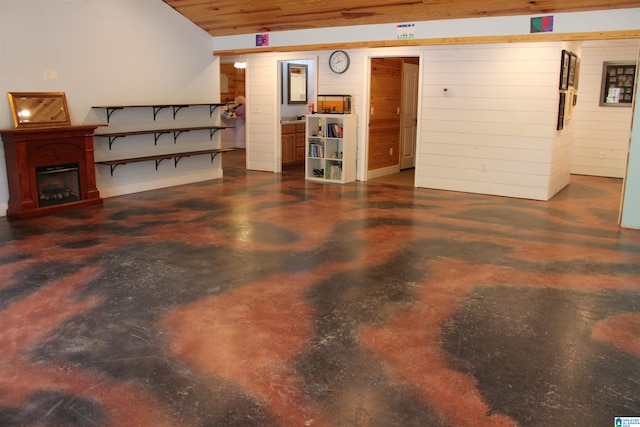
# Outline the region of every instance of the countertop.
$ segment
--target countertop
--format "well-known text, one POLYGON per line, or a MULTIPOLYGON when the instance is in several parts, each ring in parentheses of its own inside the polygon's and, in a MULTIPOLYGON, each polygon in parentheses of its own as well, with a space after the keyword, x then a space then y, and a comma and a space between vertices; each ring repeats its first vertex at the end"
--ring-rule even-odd
POLYGON ((279 122, 283 125, 292 124, 305 124, 307 120, 303 119, 297 119, 294 117, 290 117, 292 118, 286 117, 288 118, 284 118, 279 122))

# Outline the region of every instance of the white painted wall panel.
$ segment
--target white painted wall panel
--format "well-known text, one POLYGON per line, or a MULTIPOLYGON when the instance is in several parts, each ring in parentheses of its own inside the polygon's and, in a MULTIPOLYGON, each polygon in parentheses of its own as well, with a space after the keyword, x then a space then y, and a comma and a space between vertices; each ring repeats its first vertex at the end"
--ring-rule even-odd
POLYGON ((555 43, 529 44, 425 47, 423 81, 424 95, 421 112, 418 165, 416 169, 416 186, 451 190, 480 192, 546 200, 549 192, 557 113, 558 75, 561 47, 555 43), (527 110, 529 97, 531 108, 527 110), (506 141, 514 139, 513 145, 506 141))
MULTIPOLYGON (((528 136, 540 138, 551 138, 556 130, 548 125, 543 125, 527 123, 503 123, 483 121, 466 122, 457 120, 456 117, 457 111, 454 111, 449 119, 439 121, 428 119, 422 120, 422 133, 435 131, 444 132, 466 133, 471 137, 479 134, 488 135, 511 136, 528 136)), ((435 110, 431 109, 425 109, 422 111, 423 117, 428 117, 432 113, 437 114, 435 110)), ((495 120, 499 120, 498 116, 502 113, 495 113, 495 120)))
MULTIPOLYGON (((493 134, 478 134, 474 136, 474 143, 479 146, 490 147, 518 148, 528 150, 539 150, 546 152, 550 150, 551 142, 548 138, 538 138, 530 136, 497 135, 493 134)), ((458 132, 428 132, 421 135, 421 142, 432 142, 451 145, 456 145, 465 139, 466 135, 458 132)))
POLYGON ((527 149, 523 147, 506 148, 500 147, 473 146, 456 144, 443 144, 435 143, 433 144, 425 144, 423 148, 422 154, 429 154, 429 157, 438 155, 456 158, 471 160, 478 159, 482 161, 489 160, 507 160, 515 163, 522 162, 529 164, 532 163, 541 163, 548 164, 549 156, 549 150, 541 150, 527 149))
POLYGON ((430 178, 429 180, 433 188, 451 191, 474 193, 510 197, 540 200, 544 200, 547 196, 546 188, 541 188, 541 183, 537 186, 519 186, 503 181, 499 183, 473 179, 467 180, 457 179, 457 177, 443 178, 438 175, 430 178))
MULTIPOLYGON (((327 63, 330 52, 319 51, 306 54, 318 56, 319 94, 347 93, 353 96, 355 112, 358 116, 358 179, 364 179, 363 172, 366 168, 366 139, 368 112, 364 110, 366 100, 369 57, 400 56, 422 56, 421 114, 416 181, 418 186, 463 191, 482 189, 486 193, 547 200, 568 184, 571 167, 571 147, 574 136, 582 131, 575 125, 577 117, 566 123, 563 131, 556 131, 560 53, 563 47, 575 51, 580 47, 570 43, 525 43, 463 46, 431 46, 406 48, 349 50, 353 62, 348 73, 336 75, 329 71, 327 63), (468 184, 469 179, 479 179, 480 183, 468 184), (443 171, 441 177, 433 171, 443 171), (442 94, 446 86, 448 95, 442 94), (445 164, 447 168, 436 168, 445 164)), ((257 151, 250 169, 276 170, 276 158, 267 154, 277 148, 276 130, 268 124, 277 112, 277 92, 274 88, 277 60, 288 60, 287 54, 251 55, 261 61, 255 74, 248 73, 248 92, 255 95, 254 104, 260 104, 261 112, 250 120, 249 125, 258 126, 251 131, 257 151), (271 64, 263 61, 266 56, 271 64)), ((615 113, 611 120, 619 120, 615 113)))
POLYGON ((278 74, 277 59, 274 55, 264 54, 262 55, 253 55, 247 58, 247 66, 245 78, 246 86, 247 112, 246 124, 247 144, 247 168, 252 170, 275 171, 277 154, 275 149, 278 136, 278 130, 276 125, 277 117, 277 80, 278 74))
POLYGON ((579 86, 577 104, 574 113, 575 132, 571 168, 571 173, 621 178, 625 175, 632 117, 632 107, 603 107, 599 105, 603 62, 608 61, 637 61, 640 48, 640 40, 604 41, 587 41, 582 43, 579 86))
MULTIPOLYGON (((530 16, 489 17, 451 20, 415 22, 415 35, 417 39, 428 38, 509 35, 529 35, 530 16)), ((275 32, 271 33, 269 41, 271 46, 311 45, 319 43, 338 43, 395 39, 396 35, 395 23, 341 27, 331 28, 327 30, 317 29, 275 32)), ((629 29, 636 29, 640 16, 640 8, 605 10, 554 14, 554 33, 581 32, 596 32, 629 29)), ((246 35, 216 37, 215 50, 229 50, 255 47, 255 36, 246 35)))

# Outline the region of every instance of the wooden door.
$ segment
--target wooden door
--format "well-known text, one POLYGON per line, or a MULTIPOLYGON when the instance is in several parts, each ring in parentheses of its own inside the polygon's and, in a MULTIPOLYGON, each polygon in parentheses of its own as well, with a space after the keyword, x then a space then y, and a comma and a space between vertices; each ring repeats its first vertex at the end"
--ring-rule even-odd
POLYGON ((415 167, 415 153, 417 132, 418 78, 419 65, 405 62, 403 63, 402 96, 402 111, 401 140, 400 145, 401 149, 400 158, 400 169, 406 169, 415 167))
POLYGON ((399 148, 401 124, 400 115, 402 83, 402 58, 390 58, 371 58, 370 111, 368 153, 368 171, 391 167, 399 165, 399 148))

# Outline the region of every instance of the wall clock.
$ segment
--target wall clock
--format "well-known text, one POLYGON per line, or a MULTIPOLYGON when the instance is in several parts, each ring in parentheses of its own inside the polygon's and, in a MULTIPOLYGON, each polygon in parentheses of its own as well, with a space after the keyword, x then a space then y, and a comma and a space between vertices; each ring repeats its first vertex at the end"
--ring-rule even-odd
POLYGON ((340 74, 346 72, 349 67, 350 63, 350 57, 346 52, 341 50, 337 50, 330 55, 329 62, 330 69, 335 73, 340 74))

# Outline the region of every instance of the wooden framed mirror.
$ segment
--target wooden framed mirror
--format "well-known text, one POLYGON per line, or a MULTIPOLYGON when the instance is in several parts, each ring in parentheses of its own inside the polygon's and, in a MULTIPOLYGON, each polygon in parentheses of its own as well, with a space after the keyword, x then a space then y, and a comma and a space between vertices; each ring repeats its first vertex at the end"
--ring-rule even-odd
POLYGON ((70 121, 65 94, 64 92, 9 92, 8 97, 15 128, 70 126, 70 121))
POLYGON ((287 68, 288 70, 288 104, 307 104, 307 64, 295 64, 289 63, 287 68))

